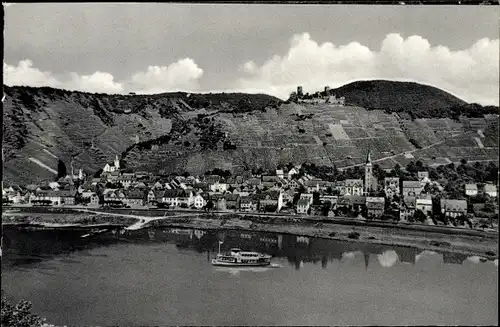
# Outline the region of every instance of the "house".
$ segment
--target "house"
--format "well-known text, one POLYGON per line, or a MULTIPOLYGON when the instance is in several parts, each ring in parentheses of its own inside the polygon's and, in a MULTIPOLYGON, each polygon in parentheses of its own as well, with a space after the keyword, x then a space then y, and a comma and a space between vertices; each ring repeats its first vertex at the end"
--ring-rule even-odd
POLYGON ((422 193, 424 186, 419 182, 421 181, 403 181, 403 196, 412 196, 416 197, 420 195, 422 193))
POLYGON ((311 193, 304 193, 300 194, 299 200, 300 199, 307 199, 311 205, 313 202, 313 194, 311 193))
POLYGON ((448 217, 456 217, 467 214, 467 204, 466 200, 443 199, 442 200, 441 198, 440 205, 441 209, 441 213, 448 217))
POLYGON ((57 182, 51 182, 47 185, 53 190, 59 190, 61 187, 61 185, 57 182))
POLYGON ((290 190, 283 191, 283 203, 292 202, 295 194, 295 191, 292 189, 288 189, 290 190))
POLYGON ((210 186, 210 190, 213 192, 218 192, 223 193, 227 191, 229 186, 227 183, 216 181, 215 183, 211 183, 210 186))
POLYGON ((417 198, 416 201, 415 209, 417 210, 421 210, 427 216, 431 216, 432 214, 432 199, 428 198, 425 199, 421 198, 417 198))
POLYGON ((497 186, 493 184, 485 184, 484 187, 484 193, 489 195, 491 197, 498 197, 497 186))
POLYGON ((117 190, 118 189, 104 189, 103 193, 103 197, 104 201, 106 201, 115 200, 117 196, 115 193, 117 190))
POLYGON ((300 184, 295 180, 293 179, 289 181, 288 186, 292 189, 296 189, 300 187, 300 184))
POLYGON ((120 162, 118 158, 118 155, 116 155, 113 163, 106 163, 106 164, 103 169, 104 174, 105 173, 109 173, 114 172, 119 170, 120 166, 120 162))
POLYGON ((218 211, 224 211, 227 209, 226 205, 226 201, 224 197, 224 195, 216 193, 209 195, 209 200, 213 202, 214 206, 214 209, 218 211))
POLYGON ((284 171, 281 169, 277 169, 276 172, 276 176, 281 179, 284 178, 284 171))
POLYGON ((412 196, 404 196, 400 208, 400 219, 404 221, 408 221, 410 217, 413 217, 415 212, 416 204, 416 197, 412 196))
POLYGON ((348 196, 344 196, 344 198, 348 198, 350 209, 353 211, 360 211, 364 208, 366 207, 366 198, 365 196, 355 195, 352 195, 348 196))
POLYGON ((240 200, 240 211, 255 211, 257 210, 258 202, 254 200, 251 196, 242 196, 240 200))
POLYGON ((90 197, 90 201, 89 204, 95 206, 99 205, 99 197, 97 193, 93 193, 90 197))
POLYGON ((308 192, 312 192, 317 191, 315 192, 324 191, 328 188, 328 182, 320 179, 310 179, 312 180, 308 180, 304 181, 304 185, 308 191, 308 192))
POLYGON ((93 185, 96 185, 101 183, 101 178, 94 178, 91 180, 91 184, 93 185))
POLYGON ((384 180, 384 191, 387 198, 393 198, 396 194, 396 196, 400 196, 400 181, 399 177, 386 177, 384 180))
POLYGON ((122 201, 126 204, 131 206, 134 205, 140 205, 140 206, 144 205, 144 194, 143 190, 137 189, 129 189, 124 192, 124 197, 122 201))
POLYGON ((257 187, 261 185, 261 179, 259 178, 251 178, 246 181, 246 184, 252 187, 253 188, 257 187))
POLYGON ((240 204, 240 196, 236 194, 229 194, 231 193, 223 195, 226 202, 226 209, 233 210, 239 210, 240 204))
POLYGON ((363 181, 360 179, 347 179, 344 181, 342 181, 337 184, 337 187, 340 193, 340 195, 354 195, 361 196, 363 193, 363 181))
POLYGON ((330 195, 326 195, 320 195, 319 199, 320 203, 323 203, 328 202, 332 203, 332 204, 337 202, 338 196, 330 195))
POLYGON ((119 171, 112 171, 106 175, 106 180, 109 182, 113 183, 117 183, 120 175, 119 171))
POLYGON ((76 191, 54 191, 41 191, 31 195, 29 200, 31 204, 38 201, 51 201, 51 205, 75 205, 75 199, 76 191))
POLYGON ((288 171, 287 175, 288 179, 292 179, 292 176, 297 174, 300 172, 295 168, 294 167, 288 171))
POLYGON ((281 191, 269 191, 261 194, 259 194, 259 208, 262 210, 266 210, 270 208, 275 208, 275 211, 278 212, 280 211, 283 205, 283 196, 281 191))
POLYGON ((160 202, 163 204, 173 207, 177 207, 181 205, 181 203, 185 203, 190 201, 186 201, 186 197, 188 200, 190 194, 192 199, 192 193, 186 195, 186 191, 181 189, 172 189, 170 190, 166 190, 162 192, 162 197, 160 202))
POLYGON ((201 193, 198 193, 195 197, 194 195, 193 202, 194 206, 196 209, 200 209, 204 208, 207 202, 205 198, 203 197, 201 193))
POLYGON ((426 171, 419 171, 417 172, 417 176, 419 180, 420 181, 426 179, 424 178, 429 178, 429 173, 426 171))
POLYGON ((478 189, 477 184, 465 184, 464 186, 465 190, 465 194, 468 196, 476 196, 478 193, 478 189))
POLYGON ((310 208, 311 202, 306 198, 300 198, 297 203, 296 208, 297 214, 308 214, 308 212, 310 208))
POLYGON ((385 204, 385 198, 383 197, 367 197, 366 200, 367 216, 371 218, 378 218, 382 216, 384 212, 385 204))
POLYGON ((122 175, 121 175, 116 178, 116 182, 121 184, 124 188, 129 188, 134 181, 134 179, 130 174, 124 175, 126 174, 122 175))

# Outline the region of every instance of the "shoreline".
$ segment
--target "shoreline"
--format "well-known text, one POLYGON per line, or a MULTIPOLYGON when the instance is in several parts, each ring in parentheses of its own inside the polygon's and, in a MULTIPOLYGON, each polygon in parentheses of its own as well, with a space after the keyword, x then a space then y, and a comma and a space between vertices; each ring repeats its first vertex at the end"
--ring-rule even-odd
MULTIPOLYGON (((462 235, 455 233, 443 233, 439 231, 415 229, 407 226, 400 228, 395 226, 346 225, 342 223, 313 221, 314 220, 299 221, 295 219, 268 222, 262 222, 262 217, 245 217, 241 219, 237 217, 210 216, 206 214, 200 213, 187 217, 177 218, 168 216, 164 217, 143 216, 152 220, 145 223, 142 228, 166 228, 170 227, 221 230, 234 230, 278 233, 329 239, 339 241, 366 243, 391 246, 412 247, 422 250, 454 252, 472 256, 481 256, 491 260, 498 259, 498 234, 484 232, 477 235, 462 235), (350 238, 349 234, 353 232, 359 233, 359 238, 350 238)), ((49 213, 19 212, 9 212, 4 211, 2 215, 2 224, 6 226, 34 227, 47 229, 113 227, 118 228, 125 228, 137 223, 140 217, 123 214, 104 212, 88 212, 74 211, 70 214, 53 212, 49 213)))

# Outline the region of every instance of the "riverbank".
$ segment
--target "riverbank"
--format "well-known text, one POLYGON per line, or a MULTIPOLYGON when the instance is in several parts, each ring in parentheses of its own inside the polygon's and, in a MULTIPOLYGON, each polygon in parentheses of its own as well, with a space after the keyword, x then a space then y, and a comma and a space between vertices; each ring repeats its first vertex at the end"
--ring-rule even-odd
POLYGON ((242 216, 199 213, 185 214, 178 218, 171 214, 164 216, 153 216, 147 215, 141 216, 122 213, 65 211, 60 213, 54 212, 37 213, 5 210, 2 216, 2 224, 7 225, 33 225, 47 228, 76 227, 94 227, 100 225, 123 227, 131 226, 139 221, 143 217, 146 222, 143 227, 170 227, 225 230, 226 229, 267 232, 285 233, 313 237, 318 237, 343 241, 352 241, 397 246, 415 247, 423 250, 456 252, 468 255, 476 255, 495 260, 498 256, 498 233, 474 231, 463 232, 434 228, 422 226, 418 227, 390 225, 381 226, 375 225, 344 224, 335 221, 319 222, 309 219, 298 219, 291 217, 287 219, 246 215, 242 216))

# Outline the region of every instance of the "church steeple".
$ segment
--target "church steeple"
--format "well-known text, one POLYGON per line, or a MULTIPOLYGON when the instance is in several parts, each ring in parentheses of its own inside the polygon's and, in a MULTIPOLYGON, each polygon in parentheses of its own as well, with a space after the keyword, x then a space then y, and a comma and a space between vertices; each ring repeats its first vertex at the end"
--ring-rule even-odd
POLYGON ((366 158, 365 171, 364 191, 367 194, 372 191, 374 187, 373 182, 373 170, 371 156, 371 152, 369 148, 368 153, 366 158))

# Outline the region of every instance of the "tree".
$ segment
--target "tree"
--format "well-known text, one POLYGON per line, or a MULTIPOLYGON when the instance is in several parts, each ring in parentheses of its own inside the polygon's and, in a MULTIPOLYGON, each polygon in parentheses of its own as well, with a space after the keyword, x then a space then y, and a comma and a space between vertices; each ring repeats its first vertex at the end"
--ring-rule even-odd
POLYGON ((103 171, 102 167, 101 169, 97 170, 95 174, 94 173, 94 178, 99 178, 103 172, 103 171))
POLYGON ((321 208, 321 211, 323 216, 328 216, 328 213, 331 207, 331 203, 330 201, 326 201, 325 204, 324 202, 321 208))
POLYGON ((213 210, 214 206, 214 204, 212 200, 210 200, 206 203, 205 208, 208 211, 213 210))
POLYGON ((320 202, 320 194, 317 192, 313 192, 313 203, 314 205, 318 205, 322 204, 320 202))
POLYGON ((421 223, 425 222, 427 218, 425 214, 420 209, 416 209, 414 215, 414 220, 421 223))
POLYGON ((57 172, 57 176, 56 181, 60 179, 61 177, 65 177, 67 175, 67 171, 66 167, 64 163, 60 158, 58 161, 57 172))
POLYGON ((32 303, 28 301, 22 300, 15 305, 12 305, 6 298, 2 289, 1 302, 1 326, 25 327, 40 326, 44 323, 44 319, 37 315, 31 312, 32 308, 32 303))

